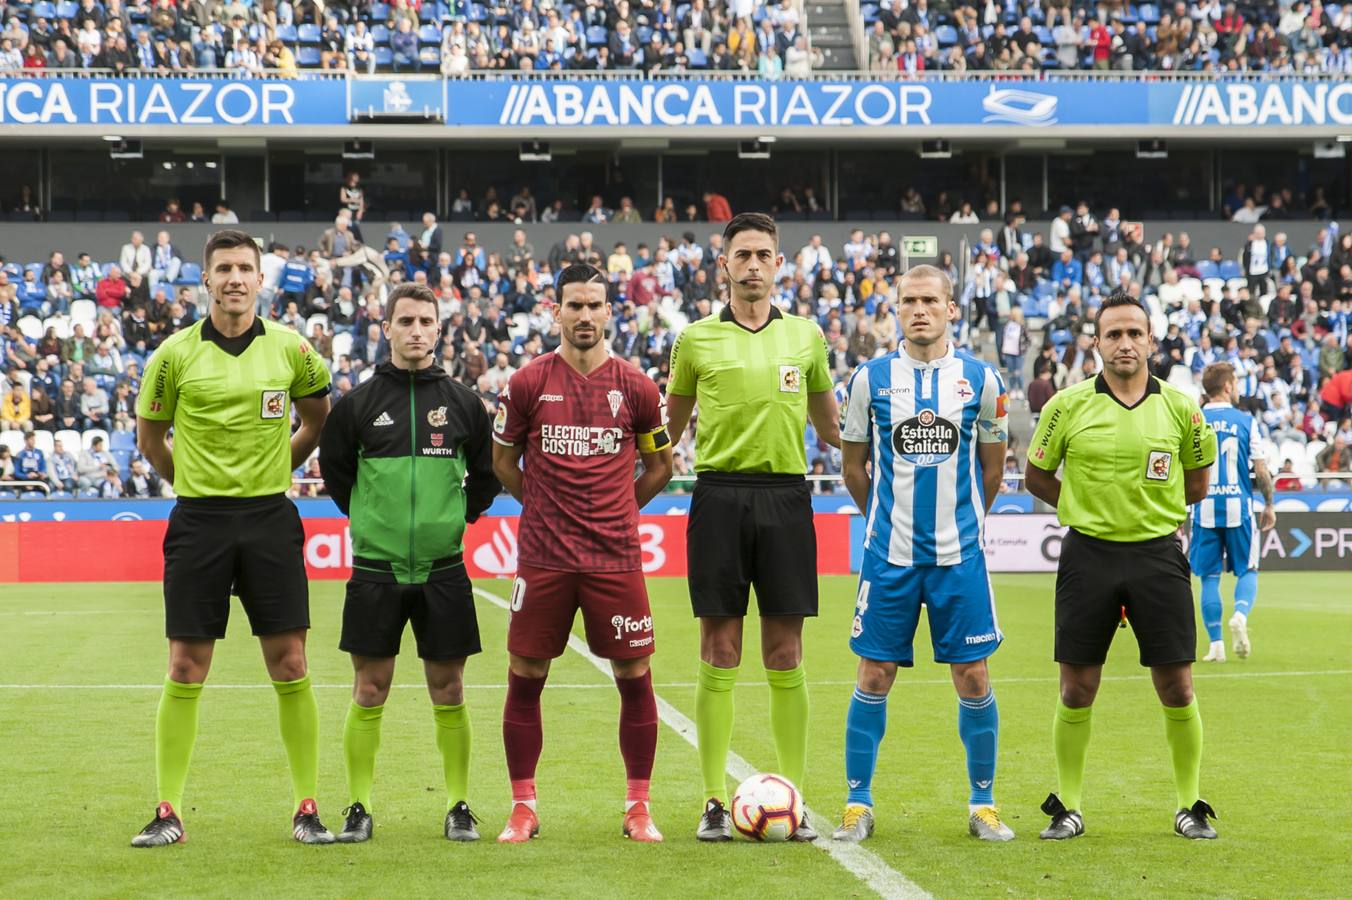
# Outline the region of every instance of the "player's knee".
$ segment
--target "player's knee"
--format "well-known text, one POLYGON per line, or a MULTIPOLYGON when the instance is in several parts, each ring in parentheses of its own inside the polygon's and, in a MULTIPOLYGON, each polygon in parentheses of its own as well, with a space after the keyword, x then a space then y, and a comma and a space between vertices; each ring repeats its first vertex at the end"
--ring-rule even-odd
POLYGON ((612 670, 616 679, 627 679, 640 678, 648 672, 650 667, 650 657, 644 656, 636 659, 612 660, 612 670))
POLYGON ((389 684, 379 684, 372 682, 360 682, 354 686, 353 697, 354 702, 359 706, 368 708, 383 705, 388 697, 389 689, 389 684))
POLYGON ((888 693, 895 679, 896 665, 868 660, 861 660, 857 680, 859 688, 870 694, 881 695, 888 693))
POLYGON ((961 696, 976 698, 985 696, 990 687, 987 668, 983 663, 955 665, 951 668, 955 687, 961 696))
POLYGON ((740 665, 741 651, 740 644, 731 640, 706 640, 702 649, 702 659, 708 664, 717 668, 735 668, 740 665))
POLYGON ((286 652, 272 661, 268 667, 271 678, 275 681, 294 681, 304 678, 307 673, 307 665, 303 648, 297 648, 286 652))
POLYGON ((802 659, 801 643, 797 641, 792 641, 763 649, 763 662, 766 669, 783 670, 792 669, 799 665, 802 659))
POLYGON ((176 658, 170 660, 168 668, 168 678, 180 684, 195 684, 205 682, 206 672, 206 667, 191 658, 176 658))

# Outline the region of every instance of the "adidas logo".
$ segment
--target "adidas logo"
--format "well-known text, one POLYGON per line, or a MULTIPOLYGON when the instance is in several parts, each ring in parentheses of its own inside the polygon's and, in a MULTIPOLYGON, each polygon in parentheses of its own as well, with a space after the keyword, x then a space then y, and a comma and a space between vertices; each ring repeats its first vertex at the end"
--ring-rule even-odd
POLYGON ((379 427, 390 426, 394 424, 392 417, 386 412, 382 412, 380 416, 373 421, 373 427, 379 427))

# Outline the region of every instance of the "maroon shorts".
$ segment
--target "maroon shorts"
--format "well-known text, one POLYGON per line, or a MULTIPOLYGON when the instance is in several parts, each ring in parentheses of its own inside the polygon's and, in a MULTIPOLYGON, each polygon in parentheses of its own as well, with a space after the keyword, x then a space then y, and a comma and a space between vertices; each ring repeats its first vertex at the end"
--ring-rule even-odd
POLYGON ((606 573, 579 573, 558 571, 519 565, 510 600, 508 651, 514 655, 537 659, 552 659, 563 655, 577 610, 581 608, 589 649, 597 656, 608 659, 625 659, 649 656, 654 652, 653 626, 644 577, 641 571, 606 573))

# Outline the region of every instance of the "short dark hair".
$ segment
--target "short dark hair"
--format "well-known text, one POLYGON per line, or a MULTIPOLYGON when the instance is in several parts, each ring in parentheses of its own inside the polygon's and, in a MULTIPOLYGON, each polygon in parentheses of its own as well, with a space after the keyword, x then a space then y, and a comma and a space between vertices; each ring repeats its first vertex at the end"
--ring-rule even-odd
POLYGON ((561 298, 565 285, 579 283, 600 283, 608 286, 608 280, 605 274, 597 267, 588 263, 574 263, 562 268, 556 281, 556 288, 561 298))
POLYGON ((743 213, 735 216, 726 225, 722 236, 725 245, 730 245, 733 238, 738 234, 744 231, 759 231, 770 235, 778 246, 778 233, 776 223, 769 215, 762 213, 743 213))
POLYGON ((1147 308, 1139 300, 1123 290, 1118 290, 1109 295, 1102 303, 1095 315, 1094 321, 1095 335, 1099 334, 1099 322, 1102 315, 1107 309, 1129 306, 1137 308, 1145 315, 1147 322, 1147 333, 1153 333, 1150 314, 1147 308))
POLYGON ((388 294, 384 319, 387 323, 391 321, 399 299, 411 298, 416 302, 430 303, 437 307, 438 303, 436 295, 429 287, 415 282, 404 282, 393 288, 388 294))
POLYGON ((1207 365, 1202 373, 1203 390, 1208 398, 1219 397, 1225 385, 1234 380, 1236 376, 1234 367, 1229 362, 1220 362, 1207 365))
POLYGON ((217 250, 230 249, 246 246, 253 250, 256 263, 261 264, 261 254, 254 238, 244 231, 236 229, 223 229, 212 234, 207 240, 204 251, 204 266, 209 269, 212 256, 217 250))

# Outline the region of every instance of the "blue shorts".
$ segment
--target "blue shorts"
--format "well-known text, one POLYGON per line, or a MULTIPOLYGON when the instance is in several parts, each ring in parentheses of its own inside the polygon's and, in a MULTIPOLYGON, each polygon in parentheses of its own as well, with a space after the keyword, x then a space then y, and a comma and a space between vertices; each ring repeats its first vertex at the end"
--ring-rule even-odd
POLYGON ((1257 570, 1259 565, 1260 545, 1255 524, 1251 524, 1246 527, 1209 528, 1194 524, 1191 533, 1189 556, 1190 565, 1194 574, 1201 577, 1220 575, 1224 569, 1238 576, 1249 570, 1257 570))
POLYGON ((914 663, 913 642, 922 603, 927 609, 935 662, 950 664, 972 662, 991 656, 1004 639, 997 622, 992 591, 983 553, 959 565, 898 567, 870 552, 864 553, 850 643, 851 651, 863 658, 911 667, 914 663))

